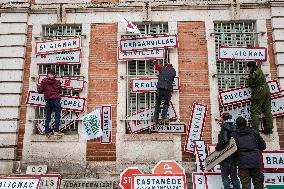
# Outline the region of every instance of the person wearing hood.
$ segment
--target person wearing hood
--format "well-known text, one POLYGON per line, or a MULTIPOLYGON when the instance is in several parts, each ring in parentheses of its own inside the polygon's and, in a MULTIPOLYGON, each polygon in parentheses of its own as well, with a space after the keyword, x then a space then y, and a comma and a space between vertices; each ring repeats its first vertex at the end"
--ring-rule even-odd
POLYGON ((164 101, 163 105, 162 116, 162 122, 166 122, 170 120, 167 116, 171 98, 173 90, 173 85, 174 79, 176 75, 176 72, 172 65, 173 64, 168 63, 164 66, 160 65, 155 61, 154 62, 154 68, 159 71, 157 87, 156 96, 156 102, 154 116, 154 120, 157 124, 158 122, 160 110, 161 102, 164 101))
POLYGON ((251 127, 248 127, 246 119, 242 117, 238 117, 236 121, 237 129, 232 135, 235 140, 237 147, 236 157, 239 170, 238 174, 242 185, 242 189, 251 189, 251 180, 255 189, 264 189, 264 175, 261 168, 261 155, 260 151, 266 150, 266 144, 262 137, 260 136, 259 132, 251 127))
MULTIPOLYGON (((240 183, 238 178, 237 169, 237 164, 233 154, 224 160, 220 163, 222 181, 224 186, 224 189, 231 189, 231 187, 230 183, 232 183, 233 189, 240 189, 240 183)), ((218 136, 218 141, 217 145, 215 149, 218 151, 220 151, 226 148, 229 144, 230 138, 231 138, 231 134, 236 131, 236 127, 233 120, 231 115, 228 113, 223 113, 220 121, 221 125, 221 130, 219 135, 218 136)))
POLYGON ((39 87, 38 93, 44 93, 44 97, 46 101, 45 112, 45 119, 46 117, 45 124, 45 133, 48 138, 51 134, 51 131, 49 126, 51 119, 51 115, 54 110, 55 114, 55 126, 53 130, 55 136, 62 136, 63 134, 59 132, 61 113, 61 103, 60 105, 61 95, 62 89, 60 81, 56 80, 55 77, 55 71, 54 69, 50 69, 47 74, 47 78, 43 79, 39 87))
POLYGON ((271 96, 268 84, 267 84, 265 76, 262 71, 260 67, 255 63, 257 62, 250 62, 246 64, 249 69, 249 76, 247 80, 248 86, 252 89, 251 100, 252 102, 251 107, 252 125, 257 131, 259 128, 260 122, 259 117, 263 111, 265 116, 264 121, 264 129, 263 133, 266 134, 272 134, 273 126, 273 120, 271 110, 271 96))

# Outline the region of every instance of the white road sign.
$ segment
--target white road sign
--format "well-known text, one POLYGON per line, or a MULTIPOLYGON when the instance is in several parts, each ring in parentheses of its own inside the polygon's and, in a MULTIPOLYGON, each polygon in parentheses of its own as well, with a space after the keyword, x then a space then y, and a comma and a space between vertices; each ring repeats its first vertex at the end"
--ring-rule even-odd
POLYGON ((186 138, 186 141, 184 146, 184 150, 187 152, 194 153, 194 141, 197 140, 201 140, 204 127, 206 118, 207 111, 208 109, 207 105, 200 104, 198 103, 194 103, 193 106, 191 113, 190 121, 186 138))
MULTIPOLYGON (((150 121, 152 120, 151 119, 154 115, 155 107, 151 107, 153 108, 143 110, 136 113, 134 113, 126 118, 130 121, 128 121, 128 128, 131 133, 134 134, 138 133, 151 127, 155 125, 155 123, 150 121)), ((168 111, 168 117, 171 119, 176 119, 176 113, 172 104, 171 102, 168 111)))
POLYGON ((35 63, 40 64, 80 64, 80 60, 81 52, 80 50, 76 51, 67 51, 50 54, 46 54, 36 55, 35 63))
POLYGON ((102 130, 101 143, 104 144, 110 144, 112 141, 112 107, 110 106, 102 106, 102 111, 101 124, 102 130))
POLYGON ((177 48, 178 46, 178 44, 177 35, 173 34, 174 35, 166 35, 154 36, 139 38, 121 39, 120 42, 120 51, 124 52, 126 51, 149 50, 156 49, 173 48, 177 48))
POLYGON ((234 47, 224 46, 220 46, 219 49, 219 53, 218 53, 220 61, 221 60, 249 60, 266 61, 267 59, 267 49, 263 47, 234 47))
MULTIPOLYGON (((156 77, 150 77, 152 78, 146 77, 148 78, 132 78, 130 79, 131 85, 131 91, 134 93, 154 92, 156 92, 157 88, 156 88, 158 80, 158 78, 156 77)), ((174 79, 173 86, 173 90, 177 91, 178 89, 179 91, 179 77, 175 77, 174 79)))
POLYGON ((268 171, 284 171, 284 152, 283 150, 281 151, 262 151, 262 157, 263 163, 262 161, 263 169, 263 170, 268 171))
POLYGON ((118 60, 121 61, 139 60, 145 60, 160 59, 164 59, 165 57, 165 50, 163 49, 143 50, 145 51, 133 51, 123 52, 118 49, 118 60))
MULTIPOLYGON (((85 98, 81 98, 76 96, 61 96, 61 108, 65 110, 71 110, 81 112, 85 111, 84 110, 85 102, 86 102, 85 98)), ((44 98, 44 95, 34 91, 29 91, 29 94, 27 100, 27 104, 29 104, 33 106, 40 106, 44 107, 46 104, 46 102, 44 98)))
MULTIPOLYGON (((219 93, 219 97, 222 104, 222 105, 226 106, 225 105, 233 104, 239 102, 243 102, 250 101, 252 92, 250 88, 248 87, 242 87, 240 88, 235 88, 227 90, 224 90, 219 93)), ((278 81, 274 80, 272 80, 268 82, 268 83, 271 94, 276 94, 281 92, 281 89, 279 84, 278 81)))
POLYGON ((59 39, 49 40, 38 42, 36 42, 36 54, 46 54, 58 52, 69 51, 80 50, 81 46, 80 37, 76 36, 76 37, 65 38, 59 39))
POLYGON ((186 124, 177 122, 170 122, 169 124, 165 124, 155 125, 151 128, 151 132, 156 133, 164 134, 168 133, 177 134, 185 134, 186 132, 186 124))

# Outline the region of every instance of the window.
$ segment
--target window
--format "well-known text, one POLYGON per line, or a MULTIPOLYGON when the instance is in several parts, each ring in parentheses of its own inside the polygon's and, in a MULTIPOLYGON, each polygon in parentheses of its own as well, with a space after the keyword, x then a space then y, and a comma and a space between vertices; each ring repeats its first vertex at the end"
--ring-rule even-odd
MULTIPOLYGON (((43 26, 43 33, 42 40, 46 40, 57 39, 76 36, 80 36, 82 32, 81 30, 81 26, 79 25, 54 25, 50 26, 43 26)), ((51 68, 55 69, 56 73, 56 75, 61 76, 72 77, 76 77, 80 78, 80 69, 81 65, 79 64, 40 64, 37 66, 38 70, 38 74, 47 74, 47 71, 51 68)), ((38 124, 42 124, 45 119, 45 116, 44 107, 35 107, 35 118, 36 116, 35 122, 35 126, 38 126, 38 124)), ((78 131, 78 121, 74 120, 70 126, 65 130, 65 134, 76 134, 78 131)), ((76 91, 69 89, 63 89, 62 94, 62 95, 71 96, 79 96, 80 91, 76 91)), ((70 111, 62 110, 61 117, 62 115, 62 122, 71 121, 67 119, 64 119, 65 116, 64 116, 75 112, 70 111)), ((34 132, 39 133, 37 129, 35 129, 36 131, 34 132)))
MULTIPOLYGON (((233 22, 235 23, 227 22, 218 22, 220 23, 215 23, 214 27, 215 41, 216 46, 215 47, 216 57, 218 84, 219 90, 224 90, 239 87, 246 86, 246 80, 245 78, 248 74, 246 66, 247 61, 224 61, 218 60, 218 46, 248 46, 250 47, 257 46, 258 38, 258 34, 255 30, 255 22, 233 22)), ((224 107, 223 108, 220 104, 220 108, 224 110, 235 108, 241 104, 236 104, 224 107)))
MULTIPOLYGON (((155 106, 155 102, 156 94, 154 93, 132 93, 130 86, 130 79, 133 78, 151 77, 155 77, 158 73, 154 68, 153 62, 148 60, 144 61, 139 60, 135 61, 126 61, 127 71, 126 76, 127 88, 126 105, 127 111, 126 115, 131 115, 142 110, 155 106)), ((153 36, 159 34, 164 34, 168 33, 168 29, 167 24, 158 23, 160 24, 147 24, 137 25, 142 34, 149 36, 153 36)), ((165 64, 169 59, 169 50, 165 48, 165 59, 156 61, 160 64, 165 64)), ((145 134, 150 132, 150 130, 147 130, 140 132, 141 134, 145 134)), ((130 133, 127 127, 127 120, 126 123, 126 133, 130 133)), ((130 36, 125 36, 128 37, 130 36)))

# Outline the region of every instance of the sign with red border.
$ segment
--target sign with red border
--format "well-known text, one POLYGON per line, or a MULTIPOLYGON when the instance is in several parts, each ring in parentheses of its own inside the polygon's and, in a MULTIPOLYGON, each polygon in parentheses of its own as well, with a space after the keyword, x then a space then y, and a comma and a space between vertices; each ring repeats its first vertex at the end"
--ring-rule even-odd
POLYGON ((123 189, 131 189, 132 177, 132 175, 139 174, 143 174, 143 172, 137 167, 129 167, 125 169, 120 175, 120 181, 119 186, 123 189))
POLYGON ((267 48, 263 47, 248 47, 230 46, 219 46, 218 56, 219 60, 249 60, 262 61, 266 61, 267 59, 267 48))
POLYGON ((193 189, 204 189, 205 187, 205 173, 200 173, 194 172, 193 171, 192 176, 193 189))
MULTIPOLYGON (((207 144, 207 154, 211 154, 216 151, 215 150, 217 144, 207 144)), ((221 171, 220 165, 219 164, 217 165, 213 168, 210 170, 214 172, 220 173, 221 171)))
POLYGON ((165 50, 163 49, 156 49, 140 51, 131 51, 123 52, 118 49, 118 61, 123 61, 140 60, 149 60, 160 59, 164 59, 165 57, 165 50))
POLYGON ((201 140, 206 118, 208 108, 207 105, 205 105, 198 103, 194 102, 193 105, 193 107, 191 113, 190 121, 186 138, 186 141, 184 146, 184 150, 185 152, 194 153, 194 143, 192 143, 196 140, 201 140))
MULTIPOLYGON (((75 120, 79 119, 79 112, 64 112, 62 115, 60 120, 61 122, 59 129, 61 131, 65 130, 73 124, 74 124, 75 120)), ((44 124, 45 124, 45 120, 43 120, 38 123, 37 128, 40 134, 44 134, 45 133, 45 129, 44 124)), ((54 114, 52 114, 51 122, 50 123, 50 127, 54 127, 55 125, 55 121, 54 114)))
MULTIPOLYGON (((152 92, 156 92, 157 88, 156 88, 158 80, 158 77, 149 77, 145 78, 132 78, 130 79, 131 85, 131 92, 136 93, 152 92)), ((175 77, 174 79, 173 86, 173 90, 177 91, 178 90, 179 90, 180 83, 179 82, 179 77, 175 77)))
POLYGON ((198 172, 204 172, 205 170, 205 159, 207 155, 206 152, 206 146, 204 141, 202 140, 195 140, 194 143, 195 153, 194 151, 196 158, 197 173, 198 172))
POLYGON ((40 176, 36 177, 1 177, 0 180, 0 189, 20 189, 24 188, 35 189, 39 189, 40 183, 40 176), (14 184, 11 184, 12 183, 14 184))
POLYGON ((101 125, 102 133, 101 140, 101 144, 111 144, 112 142, 112 106, 102 106, 101 119, 101 125))
MULTIPOLYGON (((67 88, 75 90, 80 91, 84 89, 86 81, 85 83, 84 79, 78 78, 66 77, 60 76, 56 76, 55 79, 60 81, 63 88, 67 88)), ((43 79, 44 79, 48 76, 46 75, 44 75, 40 74, 38 80, 38 85, 40 85, 43 79)))
POLYGON ((151 128, 151 132, 153 133, 166 134, 170 133, 173 134, 185 134, 186 132, 186 125, 185 123, 173 122, 168 123, 170 124, 165 124, 155 125, 151 128))
POLYGON ((275 173, 271 172, 273 173, 267 172, 265 172, 264 175, 264 187, 265 189, 267 188, 267 184, 268 185, 283 184, 284 186, 284 173, 274 172, 275 173))
MULTIPOLYGON (((70 110, 74 111, 83 112, 85 107, 86 99, 75 96, 61 96, 61 108, 65 110, 70 110)), ((39 106, 44 107, 46 104, 46 102, 44 98, 44 94, 41 94, 35 91, 29 91, 29 92, 26 103, 31 105, 32 106, 39 106)))
POLYGON ((46 54, 36 55, 35 62, 35 63, 40 64, 80 64, 81 51, 79 50, 77 51, 67 51, 55 53, 50 54, 46 54))
POLYGON ((206 189, 222 189, 224 188, 222 180, 221 173, 205 173, 205 179, 206 189))
POLYGON ((284 150, 280 151, 262 151, 262 168, 264 171, 279 172, 284 172, 284 150))
POLYGON ((186 183, 186 179, 185 174, 141 174, 139 175, 132 175, 132 185, 131 189, 151 188, 172 188, 185 189, 187 188, 186 183))
POLYGON ((46 54, 58 52, 69 51, 80 50, 81 46, 81 40, 79 36, 75 36, 77 37, 72 37, 59 39, 49 40, 38 42, 36 42, 35 51, 36 54, 46 54))
POLYGON ((120 42, 120 51, 123 52, 129 51, 146 50, 158 49, 171 48, 178 48, 178 39, 176 34, 173 34, 169 35, 162 35, 150 36, 141 38, 137 38, 121 39, 120 42))
MULTIPOLYGON (((128 128, 131 134, 136 134, 142 131, 150 128, 155 125, 154 121, 152 124, 151 119, 154 115, 155 107, 154 107, 143 110, 142 110, 127 117, 128 121, 128 128)), ((168 115, 169 119, 171 119, 175 120, 177 116, 174 108, 172 102, 170 102, 170 105, 168 109, 168 115)))
MULTIPOLYGON (((235 88, 227 90, 220 91, 219 93, 219 97, 221 102, 223 106, 240 102, 245 102, 250 101, 252 92, 250 88, 248 87, 242 87, 238 88, 235 88)), ((281 89, 279 84, 277 80, 272 80, 268 82, 267 82, 271 93, 272 95, 276 94, 281 93, 281 89)))

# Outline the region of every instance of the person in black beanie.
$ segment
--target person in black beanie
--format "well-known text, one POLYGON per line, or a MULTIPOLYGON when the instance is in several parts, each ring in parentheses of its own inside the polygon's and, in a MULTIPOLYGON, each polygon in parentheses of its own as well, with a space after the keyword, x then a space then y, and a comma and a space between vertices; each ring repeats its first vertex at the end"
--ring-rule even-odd
POLYGON ((238 174, 242 185, 242 189, 251 189, 251 180, 255 189, 264 189, 264 175, 261 168, 261 155, 260 151, 266 150, 266 143, 260 135, 258 131, 252 128, 247 126, 247 122, 244 117, 239 117, 236 119, 237 131, 231 134, 235 140, 237 147, 236 157, 239 170, 238 174))

